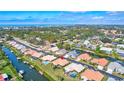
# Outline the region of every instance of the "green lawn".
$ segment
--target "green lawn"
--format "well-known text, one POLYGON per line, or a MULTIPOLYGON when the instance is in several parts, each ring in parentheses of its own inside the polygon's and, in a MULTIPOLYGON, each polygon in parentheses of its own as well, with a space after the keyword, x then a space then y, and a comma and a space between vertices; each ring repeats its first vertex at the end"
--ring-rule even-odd
POLYGON ((18 74, 15 69, 9 61, 8 59, 2 51, 0 50, 1 59, 0 60, 0 72, 2 73, 6 73, 9 77, 10 79, 17 80, 21 80, 21 79, 18 75, 18 74))
POLYGON ((19 57, 20 57, 23 62, 25 61, 29 63, 29 64, 34 66, 37 71, 39 71, 43 72, 46 77, 50 80, 55 80, 56 81, 64 79, 62 80, 66 81, 79 80, 79 77, 73 78, 69 77, 68 75, 64 74, 64 70, 65 69, 61 68, 54 69, 54 65, 51 63, 47 65, 40 64, 43 62, 41 60, 37 59, 36 60, 31 58, 30 56, 26 56, 21 54, 18 50, 13 47, 8 46, 12 49, 10 50, 13 50, 15 54, 19 57))
POLYGON ((11 64, 5 67, 1 70, 2 73, 6 73, 11 79, 12 80, 17 80, 15 81, 22 80, 18 75, 18 74, 11 64))

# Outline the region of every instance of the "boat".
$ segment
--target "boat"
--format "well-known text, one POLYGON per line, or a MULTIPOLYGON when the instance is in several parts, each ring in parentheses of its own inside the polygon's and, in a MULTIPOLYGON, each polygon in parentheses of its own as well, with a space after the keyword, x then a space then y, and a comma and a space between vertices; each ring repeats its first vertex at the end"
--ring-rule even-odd
POLYGON ((24 74, 24 70, 19 70, 19 72, 21 75, 24 74))

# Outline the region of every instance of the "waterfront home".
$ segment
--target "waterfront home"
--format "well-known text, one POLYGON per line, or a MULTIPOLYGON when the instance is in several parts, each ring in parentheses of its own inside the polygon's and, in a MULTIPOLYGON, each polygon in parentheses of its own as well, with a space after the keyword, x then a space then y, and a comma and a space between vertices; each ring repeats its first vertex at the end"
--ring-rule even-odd
POLYGON ((112 48, 102 47, 101 46, 100 50, 108 54, 111 54, 113 50, 112 48))
POLYGON ((14 45, 17 43, 14 41, 10 41, 9 44, 13 46, 14 45))
POLYGON ((25 46, 21 45, 17 46, 17 48, 18 50, 26 48, 25 46))
POLYGON ((59 48, 57 47, 52 47, 47 50, 54 52, 55 52, 59 50, 59 48))
POLYGON ((13 46, 16 48, 21 45, 17 43, 13 46))
POLYGON ((84 54, 79 55, 76 60, 78 61, 83 60, 88 61, 92 58, 88 53, 84 53, 84 54))
POLYGON ((74 50, 64 55, 65 58, 70 58, 68 57, 75 58, 80 54, 80 51, 74 50))
POLYGON ((26 49, 28 50, 24 52, 25 55, 29 55, 36 58, 40 58, 42 55, 43 57, 42 53, 40 53, 36 51, 31 49, 26 49))
POLYGON ((124 68, 119 62, 118 64, 118 60, 117 62, 112 62, 108 65, 107 70, 107 72, 112 74, 114 72, 121 74, 124 74, 124 68))
POLYGON ((72 63, 70 64, 65 67, 64 68, 65 72, 67 73, 73 71, 75 71, 79 73, 85 69, 85 67, 83 65, 75 63, 72 63))
POLYGON ((56 55, 61 55, 59 56, 66 54, 67 52, 67 50, 63 49, 59 49, 61 50, 56 51, 56 55))
POLYGON ((51 61, 57 58, 53 55, 47 55, 40 58, 41 59, 44 61, 51 61))
POLYGON ((85 71, 81 73, 81 79, 85 80, 96 81, 101 81, 104 77, 104 75, 98 71, 95 71, 90 69, 86 69, 85 71))
POLYGON ((36 58, 39 58, 43 55, 40 53, 35 51, 32 55, 32 56, 36 58))
POLYGON ((104 58, 100 58, 96 59, 98 58, 94 58, 90 61, 93 63, 97 64, 98 65, 98 69, 102 70, 106 65, 107 67, 108 62, 109 61, 104 58))
POLYGON ((27 49, 26 48, 22 48, 20 51, 22 52, 20 53, 23 53, 27 51, 27 49))
POLYGON ((65 59, 59 58, 55 60, 52 62, 55 66, 64 66, 68 64, 70 64, 68 63, 70 62, 65 59))
POLYGON ((23 53, 26 55, 32 55, 37 51, 35 51, 31 49, 26 49, 28 50, 23 53))
POLYGON ((0 74, 0 81, 4 81, 8 79, 8 76, 5 72, 4 74, 0 74))

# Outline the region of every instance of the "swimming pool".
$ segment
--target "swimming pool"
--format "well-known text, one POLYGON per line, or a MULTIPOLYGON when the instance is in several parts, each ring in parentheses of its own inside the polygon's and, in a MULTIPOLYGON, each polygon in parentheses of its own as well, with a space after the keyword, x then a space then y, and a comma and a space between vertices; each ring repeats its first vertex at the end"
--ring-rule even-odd
POLYGON ((45 65, 49 64, 51 62, 47 61, 43 61, 42 63, 45 65))
POLYGON ((75 78, 76 77, 78 73, 74 71, 70 72, 69 71, 69 76, 73 78, 75 78))

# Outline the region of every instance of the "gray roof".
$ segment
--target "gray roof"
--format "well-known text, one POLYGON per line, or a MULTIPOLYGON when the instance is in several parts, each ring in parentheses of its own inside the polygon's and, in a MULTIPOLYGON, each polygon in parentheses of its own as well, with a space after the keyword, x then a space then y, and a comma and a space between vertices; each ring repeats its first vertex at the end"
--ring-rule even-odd
POLYGON ((124 74, 124 67, 120 64, 117 62, 112 62, 108 65, 108 69, 110 69, 114 71, 119 73, 124 74))

